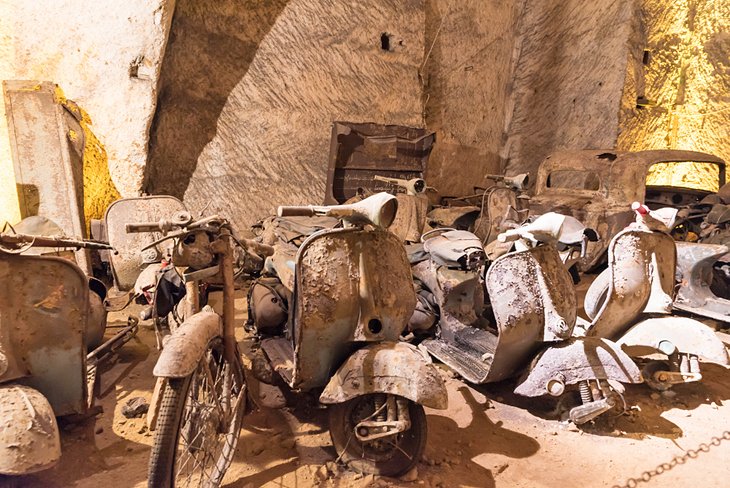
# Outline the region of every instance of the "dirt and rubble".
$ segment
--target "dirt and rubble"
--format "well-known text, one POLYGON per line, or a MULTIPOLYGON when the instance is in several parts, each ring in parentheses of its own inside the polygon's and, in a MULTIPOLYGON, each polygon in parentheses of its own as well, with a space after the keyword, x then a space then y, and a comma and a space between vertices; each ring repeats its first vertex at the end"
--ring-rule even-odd
MULTIPOLYGON (((348 486, 443 487, 560 487, 564 486, 611 487, 680 456, 730 429, 730 371, 707 364, 703 383, 677 386, 675 390, 659 394, 640 384, 628 389, 626 398, 632 409, 628 415, 611 418, 581 430, 560 419, 560 405, 514 397, 509 384, 475 388, 467 386, 442 367, 449 394, 449 408, 445 411, 427 410, 429 434, 425 456, 414 471, 398 480, 358 475, 337 465, 327 429, 326 411, 317 407, 311 396, 289 398, 289 408, 278 410, 260 408, 247 415, 236 455, 223 486, 243 488, 264 487, 348 486)), ((144 418, 128 418, 122 413, 127 402, 138 397, 150 399, 154 382, 151 372, 158 355, 153 330, 143 325, 137 338, 124 346, 116 360, 102 371, 98 394, 105 413, 81 423, 62 423, 62 459, 56 468, 25 478, 20 486, 69 487, 146 487, 148 454, 154 437, 146 428, 144 418)), ((729 439, 639 486, 687 486, 701 482, 704 488, 727 486, 727 461, 730 451, 729 439)), ((247 347, 247 339, 243 338, 242 347, 247 347)))

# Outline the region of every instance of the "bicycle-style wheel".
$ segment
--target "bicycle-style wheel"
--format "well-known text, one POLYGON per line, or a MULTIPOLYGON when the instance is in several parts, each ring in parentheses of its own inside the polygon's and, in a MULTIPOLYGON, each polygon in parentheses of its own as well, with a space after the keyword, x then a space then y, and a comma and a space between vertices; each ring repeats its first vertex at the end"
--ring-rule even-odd
POLYGON ((231 364, 225 359, 222 338, 212 340, 194 372, 186 378, 169 378, 162 399, 149 466, 148 487, 166 487, 219 486, 235 452, 246 401, 246 389, 241 363, 231 364))

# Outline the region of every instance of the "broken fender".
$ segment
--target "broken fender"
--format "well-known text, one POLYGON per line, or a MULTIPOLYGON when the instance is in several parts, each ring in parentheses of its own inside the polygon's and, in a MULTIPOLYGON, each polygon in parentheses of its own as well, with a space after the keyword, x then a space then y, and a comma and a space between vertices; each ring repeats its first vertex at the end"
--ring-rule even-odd
POLYGON ((54 466, 60 458, 61 452, 59 433, 54 413, 47 399, 39 392, 32 388, 15 384, 0 386, 0 466, 0 474, 9 475, 19 475, 32 473, 54 466))
POLYGON ((649 318, 637 324, 627 331, 617 342, 629 355, 640 356, 665 351, 668 346, 666 342, 670 343, 681 353, 696 355, 706 361, 725 366, 730 366, 730 359, 726 348, 711 328, 695 320, 684 317, 669 316, 663 317, 649 318), (665 343, 660 350, 660 342, 665 343))
POLYGON ((617 344, 605 339, 586 337, 572 339, 546 349, 534 360, 526 376, 515 389, 515 393, 527 397, 541 396, 549 393, 548 386, 551 382, 557 382, 563 386, 578 383, 585 380, 600 379, 617 381, 623 383, 642 383, 642 377, 638 368, 630 357, 619 348, 617 344))
POLYGON ((202 311, 185 320, 164 343, 164 347, 153 371, 154 377, 181 378, 189 375, 194 371, 200 359, 205 352, 210 341, 217 336, 222 336, 222 319, 218 314, 208 311, 202 311))
POLYGON ((320 402, 324 404, 342 403, 356 397, 373 393, 384 393, 398 395, 424 406, 437 409, 445 409, 447 405, 447 392, 442 379, 437 370, 424 355, 415 346, 400 342, 384 342, 362 348, 349 357, 330 380, 320 397, 320 402))

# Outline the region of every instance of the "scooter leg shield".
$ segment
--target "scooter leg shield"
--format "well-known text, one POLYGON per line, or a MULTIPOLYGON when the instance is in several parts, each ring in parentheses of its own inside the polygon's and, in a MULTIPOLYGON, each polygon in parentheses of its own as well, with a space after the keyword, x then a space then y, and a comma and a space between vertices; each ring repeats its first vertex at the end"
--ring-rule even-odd
POLYGON ((606 339, 590 337, 584 337, 558 343, 546 349, 535 358, 525 376, 515 389, 515 393, 527 397, 534 397, 550 394, 559 396, 566 385, 575 384, 585 380, 597 379, 617 381, 623 383, 642 383, 642 377, 640 371, 632 359, 614 343, 606 339))
POLYGON ((187 376, 193 372, 206 349, 209 342, 214 338, 222 335, 222 318, 217 314, 210 311, 202 311, 185 320, 165 341, 163 349, 152 373, 157 377, 180 378, 187 376))
POLYGON ((730 366, 730 360, 727 349, 711 328, 695 320, 686 317, 666 316, 647 319, 635 325, 624 334, 616 343, 627 353, 631 356, 642 356, 660 352, 668 355, 675 351, 682 353, 695 355, 705 361, 721 365, 726 367, 730 366))
POLYGON ((383 393, 397 395, 427 407, 438 409, 446 409, 448 400, 447 392, 442 379, 437 370, 426 356, 416 347, 406 343, 390 343, 386 342, 370 345, 360 349, 350 356, 329 381, 320 397, 320 402, 324 404, 338 404, 359 396, 374 393, 383 393))
POLYGON ((0 475, 18 475, 27 474, 47 469, 55 465, 60 458, 61 450, 58 428, 53 410, 47 399, 39 392, 32 388, 15 384, 0 385, 0 456, 0 475))

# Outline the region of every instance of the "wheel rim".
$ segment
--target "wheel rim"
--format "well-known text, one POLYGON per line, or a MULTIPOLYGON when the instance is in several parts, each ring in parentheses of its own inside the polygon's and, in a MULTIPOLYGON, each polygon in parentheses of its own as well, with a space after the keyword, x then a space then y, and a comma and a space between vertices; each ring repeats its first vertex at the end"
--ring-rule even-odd
POLYGON ((201 360, 191 378, 181 417, 174 462, 174 472, 175 486, 218 486, 230 462, 237 442, 240 426, 240 411, 244 408, 243 401, 245 391, 240 377, 232 366, 225 360, 222 345, 218 343, 216 347, 208 349, 205 359, 201 360))
POLYGON ((381 462, 390 460, 400 452, 410 458, 410 454, 400 447, 400 445, 408 431, 403 432, 379 439, 363 442, 359 441, 355 435, 355 428, 359 422, 372 418, 375 412, 375 405, 376 395, 367 395, 360 398, 355 403, 346 418, 347 425, 345 426, 346 432, 349 432, 348 443, 356 447, 362 459, 374 462, 381 462))

